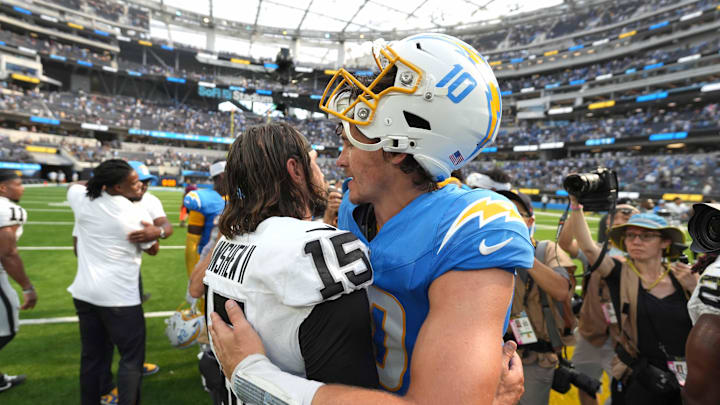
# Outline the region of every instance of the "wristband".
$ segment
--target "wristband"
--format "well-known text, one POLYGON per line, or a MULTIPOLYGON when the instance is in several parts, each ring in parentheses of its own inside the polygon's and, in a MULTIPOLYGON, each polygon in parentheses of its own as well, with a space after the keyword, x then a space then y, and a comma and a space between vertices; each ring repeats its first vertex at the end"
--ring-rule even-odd
POLYGON ((581 210, 583 209, 583 205, 581 204, 571 204, 570 206, 571 210, 578 211, 576 210, 581 210))
POLYGON ((242 402, 250 403, 276 405, 310 405, 317 390, 324 384, 319 382, 305 379, 282 371, 265 356, 261 354, 254 354, 247 357, 237 365, 232 375, 231 386, 233 392, 242 402))
POLYGON ((159 227, 160 231, 160 238, 163 239, 165 238, 165 232, 164 227, 160 226, 162 227, 159 227))
POLYGON ((22 292, 24 294, 29 294, 35 292, 34 286, 32 285, 27 289, 23 289, 22 292))

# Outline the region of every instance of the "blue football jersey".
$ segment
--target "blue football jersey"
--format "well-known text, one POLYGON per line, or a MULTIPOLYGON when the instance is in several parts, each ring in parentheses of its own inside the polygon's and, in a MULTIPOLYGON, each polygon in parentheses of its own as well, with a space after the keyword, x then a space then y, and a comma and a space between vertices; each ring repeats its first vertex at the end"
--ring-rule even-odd
POLYGON ((203 247, 208 243, 214 224, 215 217, 221 214, 225 206, 225 201, 221 195, 213 189, 206 189, 203 188, 191 191, 186 194, 183 201, 183 205, 190 211, 196 211, 200 213, 204 216, 203 228, 200 241, 198 245, 198 254, 202 251, 203 247))
MULTIPOLYGON (((339 211, 339 228, 349 230, 369 246, 371 263, 375 272, 374 284, 368 289, 373 323, 373 339, 380 382, 385 389, 403 395, 409 387, 412 352, 420 329, 429 311, 428 289, 433 281, 448 271, 500 268, 514 274, 516 268, 531 268, 534 260, 534 249, 529 236, 528 228, 512 202, 497 193, 486 190, 465 190, 455 187, 445 187, 434 192, 422 194, 389 220, 369 243, 353 215, 354 209, 363 209, 351 203, 346 192, 339 211)), ((507 328, 507 317, 503 328, 507 328)))

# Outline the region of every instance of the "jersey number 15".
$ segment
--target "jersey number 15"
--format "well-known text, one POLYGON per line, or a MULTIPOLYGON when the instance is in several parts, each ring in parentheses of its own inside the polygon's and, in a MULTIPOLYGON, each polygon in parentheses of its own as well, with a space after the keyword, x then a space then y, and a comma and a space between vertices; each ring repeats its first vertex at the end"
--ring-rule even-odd
MULTIPOLYGON (((344 245, 358 240, 352 233, 347 232, 329 238, 332 244, 340 269, 358 261, 364 262, 365 270, 356 274, 352 269, 343 274, 351 284, 355 286, 361 285, 372 278, 372 268, 366 255, 359 247, 346 253, 344 245)), ((324 300, 334 296, 343 292, 344 288, 341 282, 336 280, 331 273, 325 258, 320 240, 314 240, 309 242, 305 245, 304 252, 311 255, 316 269, 324 286, 320 291, 324 300)))

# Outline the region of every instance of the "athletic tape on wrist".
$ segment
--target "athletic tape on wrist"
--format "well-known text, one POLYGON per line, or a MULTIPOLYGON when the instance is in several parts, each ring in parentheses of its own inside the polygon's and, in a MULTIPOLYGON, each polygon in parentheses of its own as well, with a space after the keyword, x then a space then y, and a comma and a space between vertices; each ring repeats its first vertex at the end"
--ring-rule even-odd
POLYGON ((319 382, 305 379, 282 371, 265 356, 260 354, 253 354, 244 359, 235 369, 232 376, 231 386, 234 393, 243 402, 259 404, 278 405, 310 405, 316 391, 324 384, 319 382))

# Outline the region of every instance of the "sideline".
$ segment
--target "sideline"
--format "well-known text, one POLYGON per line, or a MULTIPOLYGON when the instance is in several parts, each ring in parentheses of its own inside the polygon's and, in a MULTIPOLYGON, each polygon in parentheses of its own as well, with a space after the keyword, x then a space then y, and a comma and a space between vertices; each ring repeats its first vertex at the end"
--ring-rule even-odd
MULTIPOLYGON (((48 324, 71 323, 78 323, 78 316, 70 316, 68 317, 56 317, 50 318, 28 319, 21 319, 19 323, 21 325, 44 325, 48 324)), ((144 314, 144 318, 159 318, 172 316, 176 311, 159 311, 157 312, 149 312, 144 314)))
MULTIPOLYGON (((69 225, 74 225, 74 222, 68 221, 28 221, 23 224, 23 226, 32 225, 56 225, 60 226, 69 225)), ((179 227, 179 223, 172 223, 170 224, 174 227, 179 227)))
MULTIPOLYGON (((26 251, 56 251, 73 250, 73 246, 19 246, 17 250, 26 251)), ((184 246, 169 246, 161 245, 161 249, 179 250, 187 248, 184 246)))

